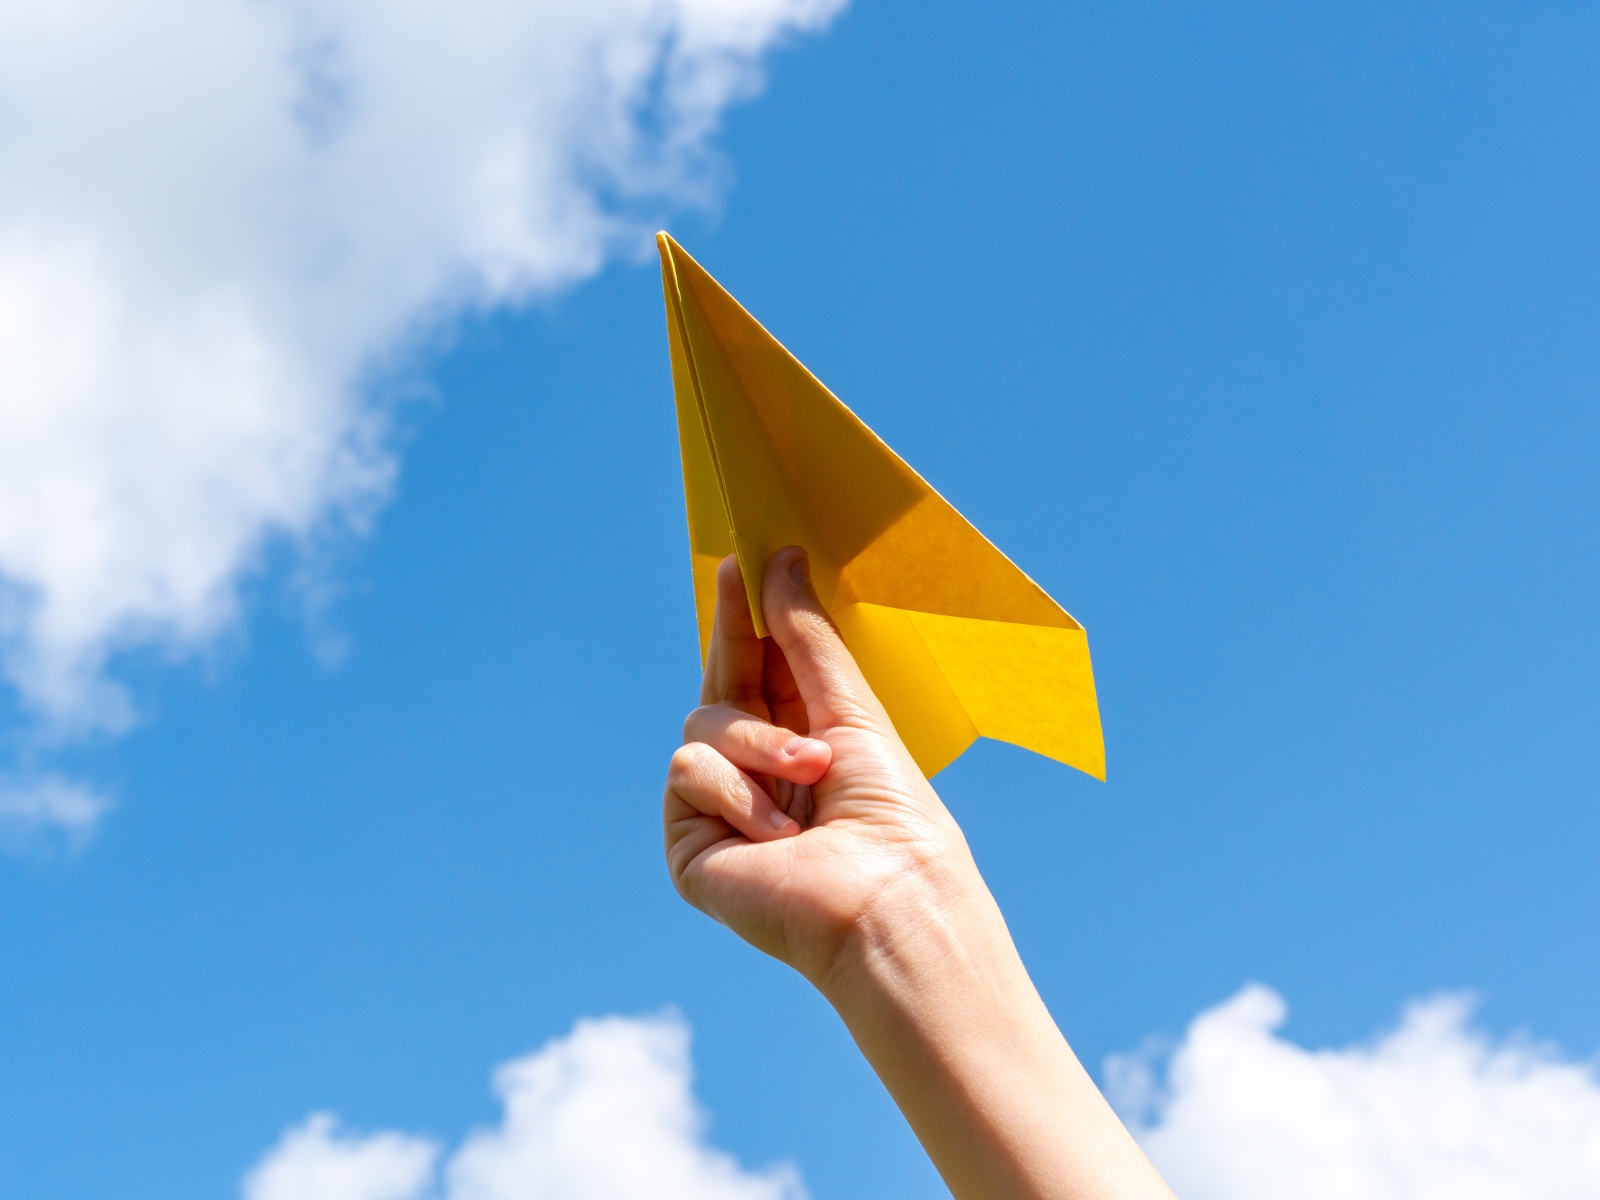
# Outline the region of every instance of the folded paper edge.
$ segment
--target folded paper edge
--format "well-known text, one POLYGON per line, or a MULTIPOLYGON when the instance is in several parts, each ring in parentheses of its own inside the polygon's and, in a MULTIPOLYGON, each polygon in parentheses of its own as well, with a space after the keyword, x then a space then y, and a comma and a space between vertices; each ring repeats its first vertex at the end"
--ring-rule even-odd
MULTIPOLYGON (((669 331, 681 347, 689 372, 689 382, 716 477, 725 521, 738 558, 757 636, 768 636, 760 605, 760 580, 751 581, 744 554, 738 552, 743 540, 734 525, 727 488, 685 319, 683 315, 683 284, 679 276, 676 256, 681 254, 700 269, 774 345, 893 459, 903 465, 926 490, 947 506, 1013 568, 1067 617, 1084 637, 1087 651, 1087 630, 1069 611, 969 520, 917 471, 894 451, 877 433, 823 383, 779 340, 663 229, 656 238, 662 261, 664 290, 667 298, 669 331)), ((1094 697, 1097 740, 1100 750, 1098 771, 1059 758, 1048 752, 978 732, 978 738, 1005 742, 1058 761, 1104 782, 1104 733, 1099 711, 1098 696, 1094 697)), ((913 621, 912 626, 927 653, 939 668, 969 723, 978 728, 965 704, 949 682, 945 669, 927 645, 922 631, 913 621)), ((943 763, 927 774, 931 777, 950 763, 943 763)), ((951 759, 959 758, 964 749, 951 759)))

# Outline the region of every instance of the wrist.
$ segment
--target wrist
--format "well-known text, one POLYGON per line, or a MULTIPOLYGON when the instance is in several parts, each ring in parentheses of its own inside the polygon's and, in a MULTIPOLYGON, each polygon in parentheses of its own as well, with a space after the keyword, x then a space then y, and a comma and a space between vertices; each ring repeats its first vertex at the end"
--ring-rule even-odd
POLYGON ((999 910, 970 856, 950 854, 947 847, 895 875, 858 912, 828 967, 813 982, 851 1027, 886 1009, 916 1010, 919 1025, 950 1009, 954 996, 985 992, 996 986, 1010 987, 1026 977, 999 910))

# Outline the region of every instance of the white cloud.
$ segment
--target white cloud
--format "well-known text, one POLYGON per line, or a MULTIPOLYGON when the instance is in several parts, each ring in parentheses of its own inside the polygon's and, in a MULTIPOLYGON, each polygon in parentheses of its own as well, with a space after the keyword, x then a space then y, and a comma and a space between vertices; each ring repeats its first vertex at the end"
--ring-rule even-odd
POLYGON ((0 845, 15 851, 37 844, 40 838, 63 839, 69 848, 77 847, 87 838, 101 815, 111 807, 111 797, 88 786, 53 773, 39 775, 0 776, 0 845))
POLYGON ((434 1192, 436 1147, 430 1140, 392 1132, 363 1136, 339 1133, 333 1117, 318 1113, 288 1132, 245 1179, 243 1200, 417 1200, 437 1194, 441 1200, 804 1200, 805 1192, 791 1167, 753 1173, 702 1142, 704 1119, 691 1094, 687 1027, 674 1018, 611 1018, 580 1021, 568 1037, 554 1040, 532 1055, 503 1064, 495 1074, 495 1089, 504 1109, 500 1125, 470 1133, 443 1165, 441 1190, 434 1192))
POLYGON ((431 1179, 437 1148, 427 1140, 396 1133, 381 1133, 364 1137, 340 1133, 333 1115, 319 1112, 288 1132, 244 1181, 244 1200, 408 1200, 419 1195, 431 1179))
POLYGON ((725 108, 758 88, 761 55, 790 32, 822 28, 845 0, 10 0, 0 7, 0 672, 46 737, 125 728, 136 714, 106 665, 119 650, 151 645, 177 657, 198 651, 238 620, 237 583, 274 539, 307 547, 335 529, 360 528, 386 497, 394 475, 378 381, 460 311, 518 302, 592 276, 613 253, 631 253, 665 210, 711 200, 718 170, 707 148, 725 108))
POLYGON ((1183 1200, 1559 1200, 1600 1197, 1600 1077, 1593 1065, 1564 1061, 1553 1049, 1518 1039, 1498 1043, 1470 1025, 1471 1004, 1461 996, 1443 996, 1412 1004, 1396 1029, 1363 1046, 1307 1051, 1275 1035, 1288 1010, 1272 990, 1253 984, 1227 1002, 1198 1016, 1169 1061, 1164 1088, 1157 1088, 1147 1055, 1108 1061, 1109 1091, 1151 1157, 1183 1200))

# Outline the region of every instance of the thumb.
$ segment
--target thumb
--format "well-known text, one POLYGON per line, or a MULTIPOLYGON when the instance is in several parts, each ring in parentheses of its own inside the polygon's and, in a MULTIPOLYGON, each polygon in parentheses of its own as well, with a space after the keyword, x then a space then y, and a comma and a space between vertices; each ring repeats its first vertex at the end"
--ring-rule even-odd
POLYGON ((844 726, 867 729, 894 737, 893 726, 811 586, 808 555, 800 546, 788 546, 776 552, 769 560, 763 582, 762 608, 770 633, 783 652, 806 707, 812 734, 829 727, 844 726))

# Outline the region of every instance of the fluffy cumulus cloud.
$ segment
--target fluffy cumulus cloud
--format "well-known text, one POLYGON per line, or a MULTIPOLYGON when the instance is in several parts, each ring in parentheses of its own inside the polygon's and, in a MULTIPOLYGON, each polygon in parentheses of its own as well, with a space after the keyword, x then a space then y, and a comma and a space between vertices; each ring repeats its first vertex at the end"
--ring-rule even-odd
POLYGON ((1170 1059, 1160 1087, 1146 1057, 1112 1059, 1107 1072, 1113 1098, 1157 1165, 1184 1200, 1283 1200, 1587 1200, 1600 1195, 1600 1076, 1593 1065, 1565 1061, 1552 1049, 1516 1039, 1498 1043, 1470 1025, 1470 1003, 1457 995, 1412 1004, 1396 1029, 1363 1046, 1307 1051, 1277 1036, 1288 1010, 1277 993, 1255 984, 1197 1018, 1170 1059))
POLYGON ((472 1133, 440 1164, 440 1150, 431 1140, 393 1132, 364 1135, 340 1132, 334 1117, 319 1113, 286 1133, 244 1180, 244 1200, 598 1200, 805 1200, 805 1191, 790 1167, 752 1173, 702 1141, 704 1119, 691 1094, 687 1028, 677 1019, 608 1019, 581 1021, 570 1035, 497 1070, 494 1087, 504 1108, 499 1125, 472 1133))
POLYGON ((395 477, 383 396, 418 345, 462 311, 516 303, 592 276, 612 254, 634 252, 666 211, 711 200, 718 171, 709 145, 725 108, 759 88, 762 54, 791 33, 822 28, 845 0, 9 0, 0 7, 0 669, 15 705, 46 739, 126 728, 136 713, 106 667, 118 652, 143 646, 181 657, 202 648, 238 619, 238 582, 272 542, 308 549, 334 531, 363 528, 395 477))

